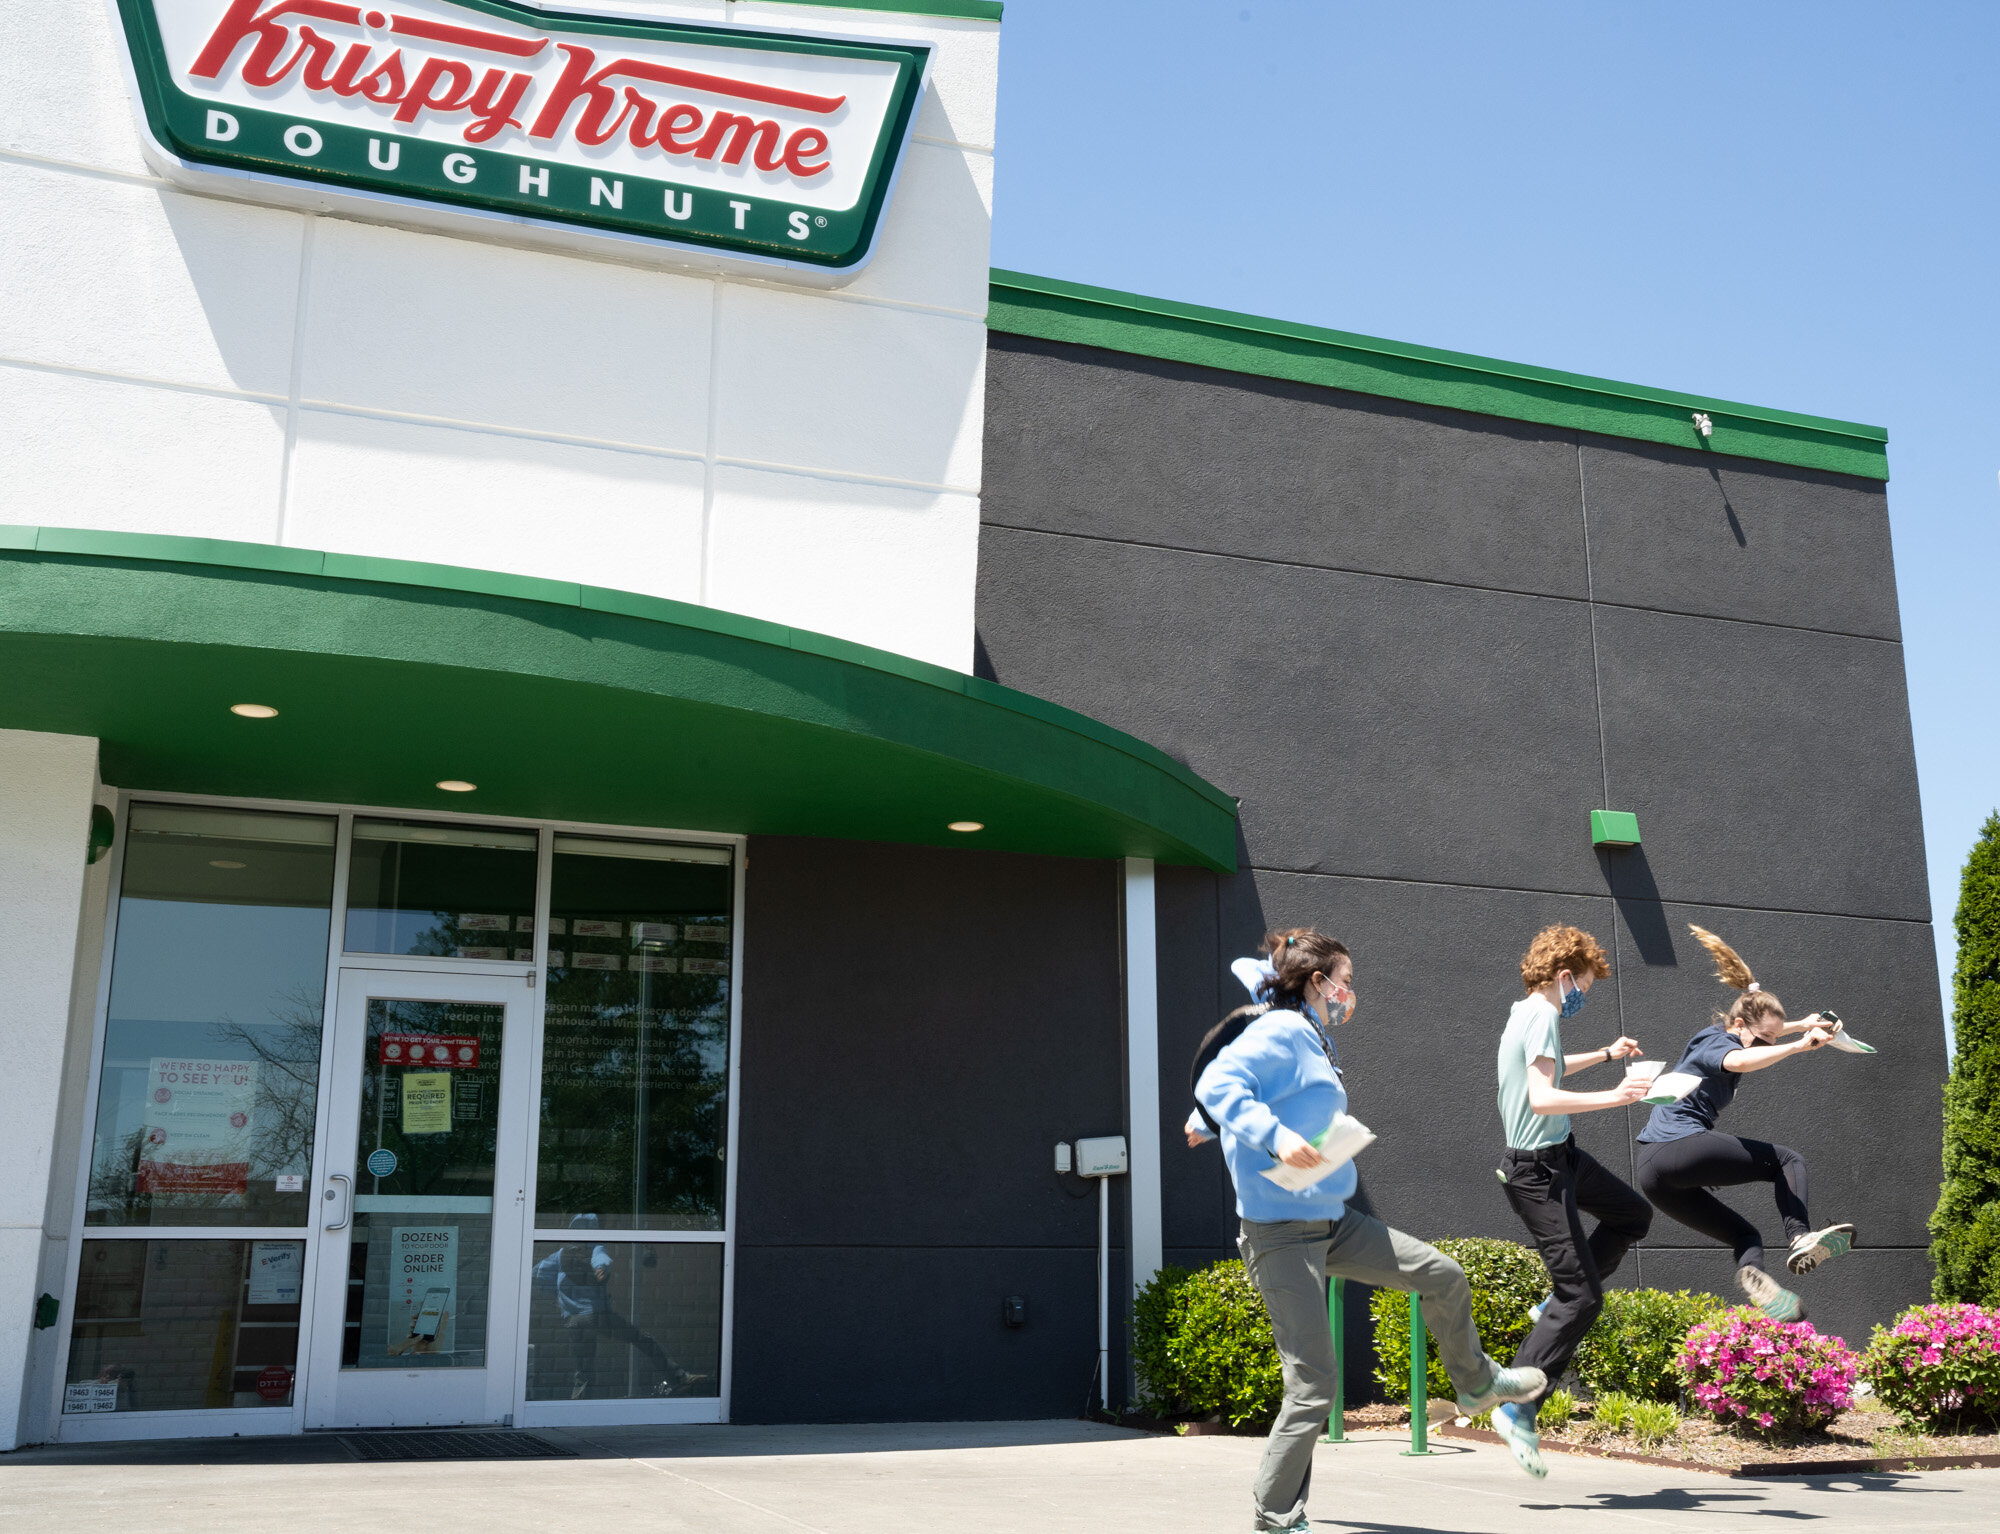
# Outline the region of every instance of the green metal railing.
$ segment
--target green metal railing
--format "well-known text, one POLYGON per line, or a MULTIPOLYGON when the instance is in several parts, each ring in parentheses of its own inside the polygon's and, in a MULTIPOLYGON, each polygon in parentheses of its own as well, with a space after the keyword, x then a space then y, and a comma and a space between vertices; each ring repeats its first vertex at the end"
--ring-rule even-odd
MULTIPOLYGON (((1428 1445, 1428 1339, 1419 1296, 1414 1292, 1409 1295, 1411 1328, 1410 1377, 1411 1448, 1403 1452, 1405 1457, 1433 1455, 1428 1445)), ((1332 1405, 1323 1442, 1330 1444, 1347 1443, 1344 1431, 1344 1382, 1345 1360, 1344 1327, 1344 1279, 1335 1275, 1329 1283, 1328 1317, 1335 1358, 1335 1368, 1332 1405)))

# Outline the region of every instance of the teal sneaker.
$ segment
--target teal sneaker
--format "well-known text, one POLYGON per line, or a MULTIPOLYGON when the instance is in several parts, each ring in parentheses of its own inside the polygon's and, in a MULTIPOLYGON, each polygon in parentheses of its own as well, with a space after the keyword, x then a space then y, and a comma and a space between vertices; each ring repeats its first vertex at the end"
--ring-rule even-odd
POLYGON ((1547 1385, 1546 1375, 1538 1368, 1500 1368, 1496 1366, 1492 1379, 1485 1389, 1473 1395, 1460 1394, 1456 1401, 1457 1413, 1468 1418, 1478 1416, 1503 1403, 1516 1403, 1528 1401, 1542 1394, 1547 1385))
POLYGON ((1827 1260, 1845 1254, 1852 1248, 1855 1228, 1852 1224, 1836 1224, 1817 1231, 1803 1234, 1792 1243, 1787 1260, 1787 1268, 1794 1275, 1805 1275, 1827 1260))
POLYGON ((1492 1414, 1493 1429, 1509 1449, 1515 1461, 1523 1471, 1538 1480, 1546 1477, 1547 1467, 1539 1448, 1539 1435, 1534 1424, 1534 1414, 1525 1407, 1514 1404, 1503 1404, 1492 1414))
POLYGON ((1744 1266, 1738 1271, 1738 1282, 1751 1303, 1769 1318, 1785 1324, 1806 1320, 1807 1311, 1803 1300, 1795 1293, 1782 1287, 1770 1275, 1759 1268, 1744 1266))

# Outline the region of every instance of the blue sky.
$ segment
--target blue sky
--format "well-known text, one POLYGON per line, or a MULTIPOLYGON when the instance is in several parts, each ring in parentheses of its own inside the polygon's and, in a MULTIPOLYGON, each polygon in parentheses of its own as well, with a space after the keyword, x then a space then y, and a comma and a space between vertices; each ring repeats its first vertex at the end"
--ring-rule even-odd
POLYGON ((1569 4, 1314 0, 1008 0, 1003 30, 994 264, 1017 270, 1888 427, 1892 526, 1940 961, 1948 990, 1957 877, 1967 849, 2000 798, 1995 557, 2000 551, 2000 296, 1996 296, 2000 150, 1992 62, 2000 56, 2000 6, 1934 3, 1569 4))

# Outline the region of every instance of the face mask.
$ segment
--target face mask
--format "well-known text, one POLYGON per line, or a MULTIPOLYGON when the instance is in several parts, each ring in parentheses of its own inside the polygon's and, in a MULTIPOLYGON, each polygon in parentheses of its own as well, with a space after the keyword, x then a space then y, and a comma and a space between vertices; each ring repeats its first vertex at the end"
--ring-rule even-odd
POLYGON ((1561 992, 1560 1016, 1564 1019, 1572 1018, 1582 1011, 1588 994, 1581 988, 1573 986, 1569 990, 1561 992))
POLYGON ((1355 1005, 1352 993, 1347 992, 1344 1000, 1338 995, 1322 995, 1318 1002, 1318 1010, 1327 1028, 1339 1027, 1351 1017, 1355 1005))

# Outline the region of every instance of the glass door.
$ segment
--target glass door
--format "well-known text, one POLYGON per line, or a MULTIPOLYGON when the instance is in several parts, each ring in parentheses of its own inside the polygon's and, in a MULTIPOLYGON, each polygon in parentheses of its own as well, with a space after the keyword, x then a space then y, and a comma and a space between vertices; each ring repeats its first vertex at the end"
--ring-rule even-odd
POLYGON ((525 976, 343 968, 334 1011, 328 1151, 316 1206, 320 1226, 306 1415, 308 1427, 453 1425, 502 1422, 513 1408, 526 1210, 532 988, 525 976))

